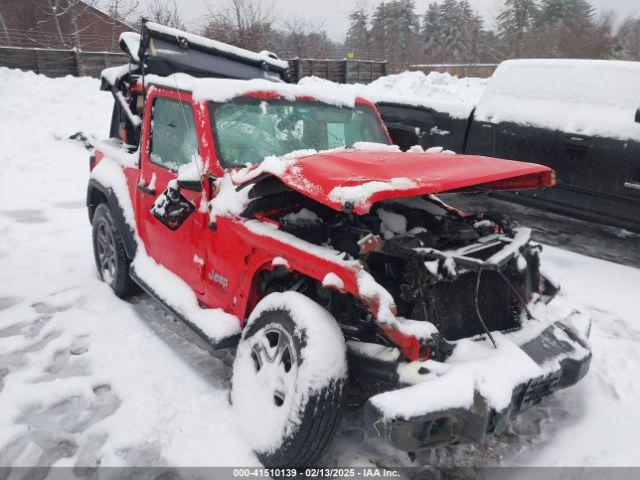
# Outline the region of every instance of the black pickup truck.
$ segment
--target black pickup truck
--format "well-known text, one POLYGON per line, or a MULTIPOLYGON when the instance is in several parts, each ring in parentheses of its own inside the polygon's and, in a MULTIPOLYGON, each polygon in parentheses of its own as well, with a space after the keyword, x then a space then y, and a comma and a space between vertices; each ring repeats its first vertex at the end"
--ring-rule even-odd
POLYGON ((497 194, 502 198, 535 207, 640 232, 640 108, 640 62, 573 60, 515 60, 502 63, 490 80, 483 97, 467 119, 440 109, 380 101, 376 104, 395 143, 405 149, 417 144, 425 148, 440 146, 458 153, 475 154, 544 164, 557 171, 559 188, 497 194))

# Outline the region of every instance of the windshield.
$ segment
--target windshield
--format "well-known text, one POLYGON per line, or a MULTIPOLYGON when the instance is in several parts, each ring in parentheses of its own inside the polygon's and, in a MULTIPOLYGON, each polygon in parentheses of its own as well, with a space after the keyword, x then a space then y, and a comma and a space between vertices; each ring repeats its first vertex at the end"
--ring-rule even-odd
POLYGON ((222 164, 226 167, 236 167, 260 163, 266 156, 281 156, 293 151, 306 149, 323 150, 341 147, 352 147, 355 142, 374 142, 388 144, 388 138, 378 118, 370 107, 358 106, 354 108, 342 108, 312 101, 291 101, 275 99, 264 100, 249 98, 240 98, 227 103, 211 105, 212 124, 217 132, 217 145, 222 164))

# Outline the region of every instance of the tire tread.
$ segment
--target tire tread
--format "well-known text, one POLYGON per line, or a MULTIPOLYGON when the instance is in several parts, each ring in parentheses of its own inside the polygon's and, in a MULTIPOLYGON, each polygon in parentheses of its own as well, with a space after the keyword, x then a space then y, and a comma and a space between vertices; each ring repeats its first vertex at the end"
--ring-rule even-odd
POLYGON ((139 288, 132 279, 129 273, 130 262, 126 254, 123 242, 109 207, 104 203, 100 203, 96 209, 93 218, 93 239, 94 255, 99 274, 102 279, 102 274, 100 270, 97 254, 96 241, 95 236, 98 223, 104 219, 108 225, 112 233, 115 245, 117 261, 117 274, 114 282, 110 285, 119 298, 125 299, 139 292, 139 288))
MULTIPOLYGON (((294 467, 299 468, 314 466, 334 436, 342 416, 343 406, 343 395, 346 390, 347 376, 335 380, 316 391, 311 393, 300 416, 299 426, 291 438, 286 440, 276 451, 264 453, 256 452, 263 465, 268 468, 294 467)), ((282 315, 283 324, 293 325, 293 321, 289 312, 285 310, 267 311, 265 316, 272 318, 276 315, 282 315)), ((249 336, 259 329, 262 322, 260 318, 250 326, 244 336, 249 336)))

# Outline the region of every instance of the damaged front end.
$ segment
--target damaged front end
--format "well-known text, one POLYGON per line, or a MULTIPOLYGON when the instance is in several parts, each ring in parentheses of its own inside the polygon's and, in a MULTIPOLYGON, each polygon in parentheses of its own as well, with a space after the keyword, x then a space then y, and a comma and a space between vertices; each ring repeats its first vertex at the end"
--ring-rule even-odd
MULTIPOLYGON (((520 227, 502 214, 461 212, 432 194, 410 195, 399 192, 395 197, 376 202, 365 212, 358 213, 347 203, 340 210, 289 187, 275 176, 265 175, 252 182, 246 207, 241 216, 268 225, 280 235, 296 239, 298 249, 311 251, 320 247, 339 255, 344 264, 322 282, 306 282, 295 277, 291 283, 263 289, 299 289, 326 307, 338 321, 346 339, 349 352, 351 377, 371 395, 364 408, 367 433, 384 439, 397 448, 411 452, 444 444, 481 440, 504 429, 510 418, 561 388, 575 384, 587 373, 591 356, 588 344, 589 319, 579 312, 565 309, 552 301, 559 288, 541 273, 540 256, 543 247, 531 241, 531 229, 520 227), (350 286, 347 271, 352 272, 356 280, 350 286)), ((289 278, 285 269, 275 268, 263 284, 277 281, 279 276, 289 278)))
POLYGON ((588 317, 578 311, 556 321, 546 319, 541 327, 539 320, 523 328, 530 330, 525 341, 513 334, 496 333, 497 348, 482 339, 466 339, 456 342, 456 350, 461 350, 446 361, 404 362, 395 364, 397 389, 373 395, 365 404, 365 427, 368 435, 385 440, 396 448, 410 452, 450 444, 482 442, 491 436, 503 432, 511 419, 526 409, 536 405, 558 390, 574 385, 586 375, 590 366, 591 354, 586 335, 590 323, 588 317))
POLYGON ((530 229, 516 227, 507 219, 489 216, 467 216, 447 206, 432 198, 400 200, 381 205, 374 213, 381 219, 382 238, 376 249, 360 257, 374 277, 395 298, 398 316, 433 323, 441 337, 451 341, 493 331, 506 331, 519 327, 528 302, 532 299, 534 293, 553 293, 547 290, 540 275, 539 253, 542 247, 529 243, 530 229))
POLYGON ((542 247, 530 242, 530 229, 519 227, 504 216, 493 214, 466 214, 447 205, 432 195, 387 200, 374 205, 368 213, 360 215, 337 211, 312 200, 287 187, 272 176, 254 185, 249 194, 250 201, 242 216, 257 218, 275 225, 278 229, 306 242, 341 252, 346 260, 354 261, 371 276, 377 287, 391 298, 394 322, 375 309, 382 300, 361 295, 361 299, 369 308, 356 313, 350 304, 351 298, 331 292, 323 293, 332 296, 328 304, 350 339, 363 341, 388 336, 393 327, 402 332, 422 330, 418 348, 404 354, 408 359, 429 358, 446 359, 453 347, 450 342, 494 331, 507 331, 519 328, 523 318, 528 317, 527 305, 534 297, 549 300, 557 290, 541 276, 539 255, 542 247), (385 332, 371 331, 374 316, 385 332))

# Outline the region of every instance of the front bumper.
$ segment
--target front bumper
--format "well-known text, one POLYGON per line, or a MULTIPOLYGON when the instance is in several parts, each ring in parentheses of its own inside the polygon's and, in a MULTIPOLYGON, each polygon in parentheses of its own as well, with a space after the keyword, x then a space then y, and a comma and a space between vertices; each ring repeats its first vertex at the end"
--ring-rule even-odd
POLYGON ((556 391, 575 384, 587 374, 591 359, 591 354, 586 337, 590 328, 590 321, 581 319, 579 328, 569 319, 551 324, 520 344, 506 335, 500 335, 502 355, 482 356, 476 361, 464 361, 447 365, 429 361, 406 364, 400 378, 413 379, 415 384, 371 397, 365 405, 364 413, 365 429, 368 435, 385 440, 397 449, 412 452, 447 444, 481 442, 490 436, 502 432, 510 420, 522 411, 536 404, 556 391), (414 380, 421 375, 425 377, 424 381, 414 380), (407 369, 411 369, 414 374, 407 375, 407 369))

